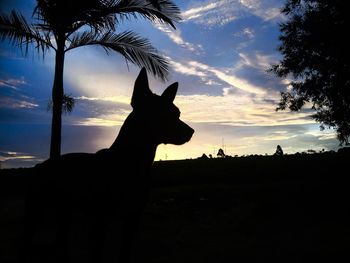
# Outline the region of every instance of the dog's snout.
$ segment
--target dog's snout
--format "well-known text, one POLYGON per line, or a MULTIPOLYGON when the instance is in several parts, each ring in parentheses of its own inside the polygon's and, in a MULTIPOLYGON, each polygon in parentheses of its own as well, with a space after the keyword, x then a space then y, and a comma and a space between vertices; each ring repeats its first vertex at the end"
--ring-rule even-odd
POLYGON ((185 131, 186 137, 186 141, 189 141, 192 137, 194 133, 194 129, 190 127, 190 126, 185 123, 184 123, 186 128, 185 131))
POLYGON ((168 131, 170 132, 168 138, 163 142, 166 143, 171 143, 176 145, 180 145, 185 143, 189 141, 194 133, 194 129, 193 129, 188 125, 182 121, 180 120, 179 119, 175 126, 172 127, 174 128, 168 131))
POLYGON ((188 131, 189 139, 191 139, 195 131, 194 129, 189 126, 188 127, 188 131))

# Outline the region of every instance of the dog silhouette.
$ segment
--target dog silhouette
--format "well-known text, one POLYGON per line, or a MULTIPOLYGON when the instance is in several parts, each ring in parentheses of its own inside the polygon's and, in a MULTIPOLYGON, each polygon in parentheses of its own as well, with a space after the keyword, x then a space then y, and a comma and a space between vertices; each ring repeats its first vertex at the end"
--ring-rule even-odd
POLYGON ((23 242, 23 262, 40 262, 38 254, 45 252, 50 255, 43 261, 66 262, 130 262, 131 251, 134 237, 137 232, 138 224, 142 210, 147 201, 147 195, 150 185, 150 174, 156 151, 158 145, 162 143, 180 145, 189 141, 194 133, 193 129, 180 120, 180 112, 173 102, 177 92, 178 86, 177 82, 169 86, 160 96, 152 93, 149 87, 146 69, 142 68, 135 82, 131 101, 132 111, 124 122, 116 139, 110 148, 101 150, 95 153, 72 153, 63 155, 57 159, 45 161, 35 167, 27 209, 27 217, 23 242), (45 209, 51 209, 56 216, 51 216, 55 239, 51 247, 52 253, 46 251, 43 244, 34 243, 39 229, 45 224, 45 209), (75 231, 82 225, 87 225, 87 231, 75 231), (87 238, 74 239, 73 235, 83 235, 87 238), (76 244, 83 241, 84 245, 76 244), (73 218, 80 218, 83 223, 78 220, 73 218))

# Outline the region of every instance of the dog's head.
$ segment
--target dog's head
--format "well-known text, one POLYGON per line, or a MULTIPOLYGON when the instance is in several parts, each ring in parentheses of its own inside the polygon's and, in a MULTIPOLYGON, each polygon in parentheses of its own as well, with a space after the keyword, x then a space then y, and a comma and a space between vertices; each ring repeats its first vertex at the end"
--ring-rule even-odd
POLYGON ((176 95, 178 87, 178 83, 176 82, 171 85, 165 90, 161 96, 152 93, 149 87, 147 74, 145 68, 142 68, 135 82, 131 103, 133 110, 134 117, 145 123, 145 131, 139 131, 142 132, 146 132, 156 144, 161 144, 159 143, 180 145, 189 141, 194 133, 194 130, 180 119, 180 110, 174 105, 173 101, 176 95))

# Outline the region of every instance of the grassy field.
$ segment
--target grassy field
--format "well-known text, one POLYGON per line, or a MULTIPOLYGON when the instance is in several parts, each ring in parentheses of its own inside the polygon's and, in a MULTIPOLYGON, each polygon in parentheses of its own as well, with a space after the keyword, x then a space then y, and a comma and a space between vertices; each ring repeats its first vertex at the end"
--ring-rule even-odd
MULTIPOLYGON (((149 201, 142 218, 140 230, 134 250, 134 262, 255 262, 316 262, 320 260, 332 262, 349 262, 350 236, 350 217, 349 164, 350 158, 348 154, 326 153, 309 155, 259 156, 218 159, 205 159, 155 162, 153 173, 153 184, 149 201)), ((26 179, 17 176, 25 170, 7 170, 6 183, 1 185, 0 253, 5 261, 0 262, 17 262, 19 237, 23 227, 23 222, 26 186, 26 179)))

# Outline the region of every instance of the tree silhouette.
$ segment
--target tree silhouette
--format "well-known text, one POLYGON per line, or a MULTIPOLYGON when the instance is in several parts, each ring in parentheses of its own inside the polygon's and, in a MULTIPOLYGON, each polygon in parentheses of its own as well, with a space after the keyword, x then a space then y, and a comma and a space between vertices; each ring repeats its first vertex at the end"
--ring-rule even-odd
POLYGON ((281 93, 281 99, 277 110, 283 110, 287 108, 293 111, 298 111, 309 101, 316 112, 312 117, 321 124, 321 130, 326 127, 336 129, 338 139, 341 144, 347 143, 350 135, 350 55, 348 42, 344 38, 350 26, 350 17, 348 13, 348 2, 341 0, 288 0, 282 10, 289 20, 280 25, 281 34, 279 50, 283 56, 282 60, 277 65, 273 65, 271 69, 275 74, 281 77, 289 76, 293 78, 290 91, 281 93))
POLYGON ((156 50, 147 39, 141 37, 131 31, 116 33, 117 24, 127 19, 142 17, 149 20, 161 22, 170 25, 175 29, 174 23, 180 20, 180 10, 171 0, 58 0, 37 0, 33 15, 35 23, 29 24, 21 13, 14 10, 9 14, 0 14, 0 37, 2 41, 8 39, 12 45, 20 46, 26 55, 30 45, 34 45, 37 51, 44 56, 48 50, 55 50, 55 66, 54 81, 52 91, 52 117, 50 158, 60 157, 61 147, 62 106, 64 102, 63 76, 65 56, 67 52, 79 47, 94 45, 101 46, 107 53, 111 51, 119 53, 128 61, 146 69, 154 75, 165 80, 168 74, 168 62, 158 54, 156 50))
POLYGON ((223 158, 226 156, 223 150, 223 149, 220 148, 218 151, 217 156, 223 158))
POLYGON ((276 150, 274 155, 281 156, 284 154, 281 146, 279 145, 277 145, 276 150))

